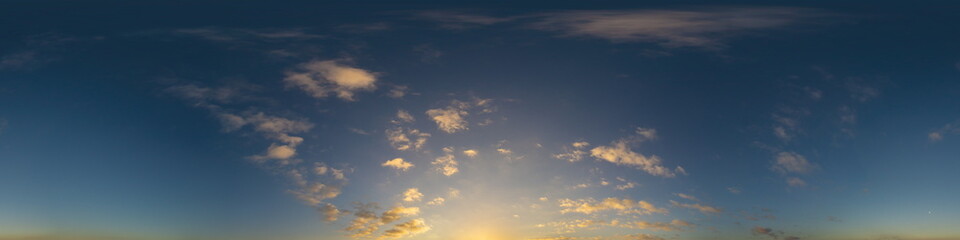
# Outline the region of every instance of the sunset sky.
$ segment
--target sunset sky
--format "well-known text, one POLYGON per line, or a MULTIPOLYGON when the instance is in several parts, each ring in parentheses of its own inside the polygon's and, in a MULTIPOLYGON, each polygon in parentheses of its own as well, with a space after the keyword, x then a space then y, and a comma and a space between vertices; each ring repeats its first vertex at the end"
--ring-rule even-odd
POLYGON ((0 240, 341 240, 364 239, 495 240, 701 240, 775 239, 780 240, 960 240, 960 16, 957 2, 889 3, 882 1, 626 1, 622 2, 510 1, 487 2, 159 1, 5 1, 0 2, 0 240))

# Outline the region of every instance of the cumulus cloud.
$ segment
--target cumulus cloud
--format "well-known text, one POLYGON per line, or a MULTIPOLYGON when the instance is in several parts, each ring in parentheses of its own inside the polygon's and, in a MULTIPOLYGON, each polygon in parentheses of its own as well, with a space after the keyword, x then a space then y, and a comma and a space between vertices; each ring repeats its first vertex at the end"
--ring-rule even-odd
POLYGON ((472 158, 477 156, 478 154, 477 150, 469 149, 468 150, 464 150, 463 153, 466 156, 472 158))
POLYGON ((385 131, 387 139, 392 147, 399 151, 414 150, 419 150, 423 148, 426 142, 431 135, 432 134, 421 132, 420 130, 409 128, 397 127, 385 131))
POLYGON ((327 203, 323 205, 317 210, 324 216, 324 220, 329 222, 336 221, 340 216, 344 214, 342 211, 332 204, 328 203, 327 203))
POLYGON ((629 199, 607 198, 602 201, 597 201, 591 198, 575 200, 569 199, 563 199, 559 200, 559 206, 562 208, 561 213, 577 213, 590 214, 602 211, 615 210, 621 213, 649 214, 656 213, 667 214, 669 211, 663 208, 658 208, 646 201, 636 201, 629 199))
POLYGON ((424 195, 420 193, 418 188, 408 188, 403 194, 403 201, 410 202, 414 202, 421 201, 421 200, 424 195))
POLYGON ((430 230, 430 227, 425 223, 423 219, 414 219, 398 224, 389 229, 384 232, 381 238, 398 238, 411 236, 426 232, 430 230))
POLYGON ((680 10, 588 10, 559 12, 544 14, 531 26, 537 29, 560 32, 567 36, 576 36, 600 38, 616 42, 651 42, 667 47, 689 47, 716 48, 724 46, 724 40, 732 36, 766 30, 782 28, 825 15, 823 12, 810 9, 767 7, 739 7, 735 8, 715 8, 680 10))
POLYGON ((289 86, 298 88, 306 92, 316 98, 325 98, 332 94, 336 94, 338 98, 348 101, 356 101, 355 94, 361 91, 371 91, 376 89, 376 84, 377 78, 375 74, 366 70, 345 65, 338 61, 334 60, 321 61, 317 60, 301 64, 294 70, 285 72, 284 82, 289 86))
POLYGON ((437 124, 439 129, 445 132, 450 133, 466 130, 468 129, 467 122, 463 117, 469 113, 466 110, 455 107, 446 107, 448 108, 436 109, 430 109, 425 113, 437 124))
POLYGON ((390 167, 403 171, 406 171, 410 168, 414 167, 413 163, 407 162, 401 158, 394 158, 396 159, 388 160, 381 164, 381 166, 390 167))
POLYGON ((443 149, 446 153, 446 154, 435 159, 432 163, 436 168, 436 170, 446 176, 451 176, 459 171, 458 167, 458 163, 455 159, 453 154, 453 150, 450 146, 443 149))
POLYGON ((420 209, 417 207, 410 207, 396 206, 386 211, 381 215, 380 219, 382 224, 388 224, 406 216, 415 216, 420 213, 420 209))
POLYGON ((356 238, 369 236, 375 232, 383 223, 373 210, 377 207, 376 204, 368 204, 357 203, 353 214, 354 218, 350 222, 343 230, 352 233, 348 236, 356 238))
POLYGON ((671 200, 671 204, 676 207, 695 209, 705 214, 710 214, 721 213, 723 210, 719 208, 714 207, 700 204, 689 204, 681 203, 671 200))
MULTIPOLYGON (((405 217, 412 217, 420 214, 420 209, 417 207, 406 207, 399 205, 393 207, 385 211, 378 216, 374 210, 378 208, 378 205, 374 203, 356 203, 355 210, 352 211, 354 217, 344 230, 350 233, 349 237, 358 238, 367 238, 374 234, 381 226, 386 225, 399 220, 405 217)), ((389 231, 388 229, 384 234, 389 231)), ((380 236, 382 239, 384 236, 380 236)))
POLYGON ((661 165, 661 159, 655 155, 648 156, 635 152, 628 146, 629 142, 628 140, 621 139, 608 146, 599 146, 590 150, 591 156, 600 159, 619 165, 625 165, 635 167, 655 176, 666 177, 676 177, 676 172, 661 165))

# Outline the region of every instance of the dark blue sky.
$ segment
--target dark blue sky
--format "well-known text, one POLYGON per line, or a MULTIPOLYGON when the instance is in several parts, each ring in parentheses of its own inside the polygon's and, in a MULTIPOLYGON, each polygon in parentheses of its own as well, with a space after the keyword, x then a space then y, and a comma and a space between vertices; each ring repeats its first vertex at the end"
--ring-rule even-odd
POLYGON ((956 3, 935 0, 923 4, 854 1, 758 2, 369 2, 137 1, 6 1, 0 4, 0 205, 0 239, 758 239, 960 239, 958 197, 960 134, 960 33, 956 3))

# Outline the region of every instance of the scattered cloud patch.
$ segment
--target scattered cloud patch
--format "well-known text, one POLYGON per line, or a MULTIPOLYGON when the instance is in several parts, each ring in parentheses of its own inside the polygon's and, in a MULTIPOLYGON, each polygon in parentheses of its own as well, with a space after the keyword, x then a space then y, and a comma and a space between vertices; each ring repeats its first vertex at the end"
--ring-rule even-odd
POLYGON ((576 142, 570 144, 570 146, 564 146, 564 153, 556 154, 554 156, 555 158, 565 160, 569 162, 578 162, 582 160, 586 156, 590 154, 584 149, 590 145, 589 143, 584 141, 576 142))
POLYGON ((399 151, 403 151, 412 150, 417 151, 422 149, 431 134, 423 132, 416 129, 400 127, 395 127, 395 128, 386 130, 385 132, 387 139, 392 147, 399 151))

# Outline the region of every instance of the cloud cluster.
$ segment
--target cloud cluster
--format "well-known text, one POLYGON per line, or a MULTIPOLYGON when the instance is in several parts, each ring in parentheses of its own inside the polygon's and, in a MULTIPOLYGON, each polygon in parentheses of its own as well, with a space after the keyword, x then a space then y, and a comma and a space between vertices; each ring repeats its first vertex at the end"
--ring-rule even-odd
POLYGON ((403 151, 412 150, 416 151, 421 150, 425 146, 426 142, 431 135, 431 134, 423 132, 419 130, 410 128, 405 128, 399 126, 385 131, 387 139, 392 147, 399 151, 403 151))
POLYGON ((413 219, 403 223, 398 224, 394 226, 390 229, 386 230, 380 239, 387 238, 398 238, 416 235, 430 230, 431 229, 425 222, 422 218, 418 219, 413 219))
MULTIPOLYGON (((399 205, 393 207, 385 211, 378 216, 374 210, 377 208, 377 204, 369 204, 356 203, 355 209, 353 214, 354 218, 344 230, 350 233, 349 237, 358 238, 368 238, 379 230, 381 226, 387 225, 406 217, 413 217, 420 214, 420 209, 417 207, 406 207, 399 205)), ((376 239, 397 238, 426 232, 429 228, 425 223, 423 219, 414 219, 396 225, 384 231, 376 239)))
POLYGON ((410 188, 403 192, 403 201, 408 202, 417 202, 421 201, 424 195, 420 193, 418 188, 410 188))
POLYGON ((337 97, 346 101, 356 101, 355 96, 357 92, 375 90, 377 78, 375 74, 366 70, 345 65, 338 61, 334 60, 329 60, 323 61, 315 60, 298 65, 296 69, 285 72, 284 82, 289 86, 298 88, 306 92, 316 98, 325 98, 332 94, 336 94, 337 97))

